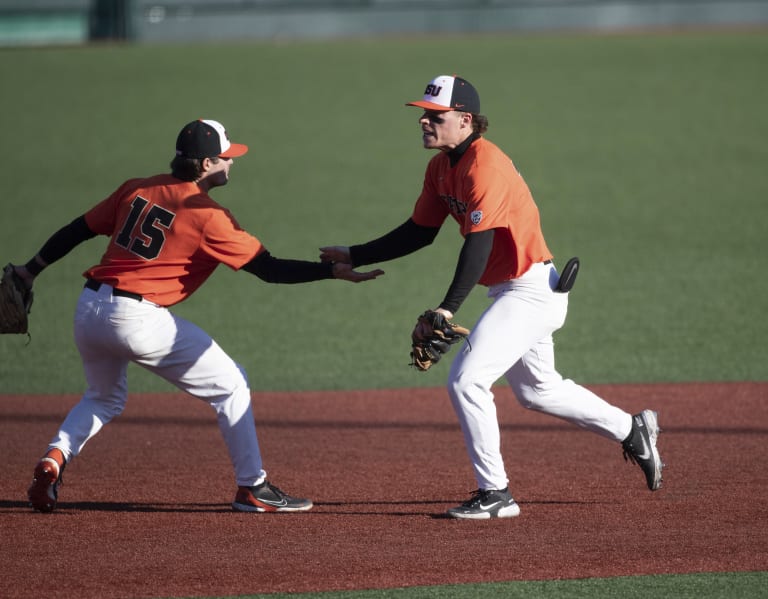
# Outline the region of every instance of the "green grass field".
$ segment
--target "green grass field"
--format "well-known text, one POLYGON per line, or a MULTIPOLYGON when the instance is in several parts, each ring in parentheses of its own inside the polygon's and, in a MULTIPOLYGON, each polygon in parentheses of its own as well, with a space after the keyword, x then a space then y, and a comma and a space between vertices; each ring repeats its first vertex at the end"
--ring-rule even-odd
MULTIPOLYGON (((416 109, 403 107, 437 74, 459 73, 478 87, 490 126, 487 137, 506 150, 527 179, 541 210, 545 235, 560 264, 573 254, 582 258, 582 270, 572 295, 568 324, 556 336, 559 366, 564 375, 584 383, 768 380, 765 243, 768 238, 768 77, 768 37, 763 33, 597 36, 499 36, 288 44, 25 49, 0 51, 4 123, 0 141, 6 174, 0 235, 0 257, 15 264, 28 260, 56 228, 78 216, 128 178, 167 171, 179 127, 196 117, 222 120, 233 139, 249 144, 252 151, 234 164, 230 185, 212 194, 277 256, 315 260, 319 245, 361 243, 385 232, 409 217, 430 154, 421 148, 416 109)), ((417 313, 440 302, 450 281, 461 241, 454 224, 447 222, 433 247, 384 266, 387 276, 363 286, 331 281, 295 286, 268 285, 249 275, 220 268, 204 288, 175 310, 201 325, 247 369, 253 390, 356 389, 443 385, 447 362, 424 375, 408 368, 409 334, 417 313)), ((71 336, 72 312, 82 284, 81 273, 100 258, 105 242, 92 239, 39 277, 33 310, 31 343, 21 336, 0 337, 0 385, 3 393, 79 393, 82 389, 81 367, 71 336)), ((712 597, 713 580, 744 587, 736 596, 752 596, 766 584, 764 574, 732 576, 627 579, 619 581, 531 583, 482 587, 483 596, 631 596, 635 584, 665 596, 712 597)), ((454 596, 442 589, 321 595, 350 598, 454 596)), ((469 327, 488 302, 478 287, 455 318, 469 327)), ((132 391, 168 391, 167 385, 134 368, 131 372, 132 391)))
POLYGON ((760 572, 740 573, 710 573, 697 575, 624 577, 609 579, 596 579, 545 581, 529 581, 525 582, 423 587, 361 591, 289 594, 263 594, 241 597, 236 599, 466 599, 470 597, 482 597, 486 599, 596 599, 622 597, 622 599, 644 599, 650 596, 680 599, 711 599, 738 598, 744 599, 763 597, 768 574, 760 572))

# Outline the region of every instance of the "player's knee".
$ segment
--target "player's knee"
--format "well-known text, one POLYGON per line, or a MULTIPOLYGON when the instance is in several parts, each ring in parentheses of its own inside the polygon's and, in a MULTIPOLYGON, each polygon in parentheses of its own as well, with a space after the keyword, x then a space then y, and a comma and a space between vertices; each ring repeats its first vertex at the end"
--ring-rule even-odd
POLYGON ((210 388, 213 392, 208 394, 208 397, 214 400, 223 401, 233 396, 241 396, 250 394, 249 381, 245 370, 240 364, 234 364, 234 368, 230 369, 226 375, 219 376, 215 382, 209 383, 210 388))
POLYGON ((466 389, 468 388, 467 377, 451 373, 446 384, 449 395, 453 398, 459 397, 465 394, 466 389))
POLYGON ((469 373, 465 373, 450 374, 447 384, 448 394, 454 402, 468 402, 473 403, 478 402, 480 397, 485 398, 490 394, 490 385, 469 373))
POLYGON ((91 388, 83 395, 82 402, 93 404, 92 410, 94 414, 98 414, 99 418, 107 422, 123 413, 127 399, 127 394, 122 390, 109 390, 104 392, 91 388))
POLYGON ((247 388, 249 385, 249 381, 247 373, 244 368, 244 367, 239 364, 236 364, 237 368, 238 369, 243 381, 243 383, 247 388))
POLYGON ((516 385, 511 387, 514 394, 519 404, 526 409, 537 410, 541 410, 542 395, 539 389, 533 386, 527 385, 516 385))

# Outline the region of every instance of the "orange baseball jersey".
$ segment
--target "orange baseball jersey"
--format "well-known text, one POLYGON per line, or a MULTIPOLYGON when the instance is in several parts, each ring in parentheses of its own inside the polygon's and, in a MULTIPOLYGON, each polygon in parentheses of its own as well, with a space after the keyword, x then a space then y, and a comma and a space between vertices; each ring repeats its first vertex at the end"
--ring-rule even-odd
POLYGON ((541 228, 539 212, 527 185, 510 159, 493 143, 481 137, 471 144, 455 166, 451 167, 450 158, 444 151, 431 158, 426 171, 423 189, 416 203, 412 217, 416 224, 431 227, 440 227, 449 213, 458 222, 462 236, 475 232, 496 229, 493 247, 485 270, 478 283, 488 286, 519 277, 535 263, 550 260, 552 256, 545 242, 541 228))
POLYGON ((264 249, 260 241, 240 227, 230 212, 218 204, 192 182, 184 182, 167 174, 127 181, 111 195, 88 211, 84 217, 92 232, 112 237, 100 263, 86 271, 85 276, 118 288, 142 295, 146 299, 163 306, 171 306, 187 298, 211 275, 220 262, 238 270, 264 249))

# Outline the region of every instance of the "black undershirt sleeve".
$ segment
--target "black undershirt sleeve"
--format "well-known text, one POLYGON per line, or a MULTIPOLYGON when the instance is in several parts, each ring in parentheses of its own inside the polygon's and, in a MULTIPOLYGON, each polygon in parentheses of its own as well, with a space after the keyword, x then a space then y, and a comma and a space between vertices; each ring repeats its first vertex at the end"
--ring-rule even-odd
POLYGON ((383 236, 367 243, 349 247, 352 264, 356 267, 395 259, 414 252, 432 243, 439 232, 439 227, 427 227, 419 225, 409 218, 406 222, 383 236))
POLYGON ((84 216, 79 216, 70 223, 61 228, 48 239, 38 253, 43 260, 49 265, 55 262, 65 256, 77 246, 81 243, 96 236, 96 233, 90 230, 87 224, 84 216))
POLYGON ((469 233, 466 237, 459 256, 454 278, 444 298, 439 307, 449 311, 455 314, 459 308, 481 277, 486 267, 488 259, 492 249, 494 238, 494 229, 472 233, 469 233))
POLYGON ((334 278, 332 263, 313 262, 300 260, 274 258, 266 249, 241 268, 268 283, 289 284, 301 283, 334 278))

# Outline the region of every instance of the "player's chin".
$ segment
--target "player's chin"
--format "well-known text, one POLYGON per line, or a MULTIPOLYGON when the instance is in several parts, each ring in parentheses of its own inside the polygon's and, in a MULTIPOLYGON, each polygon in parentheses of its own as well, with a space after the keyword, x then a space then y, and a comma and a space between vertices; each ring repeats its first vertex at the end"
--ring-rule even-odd
POLYGON ((422 141, 424 149, 432 149, 437 148, 437 139, 432 135, 426 133, 422 135, 422 141))

